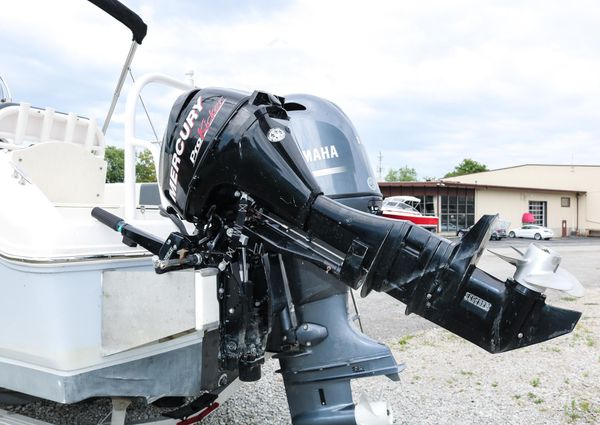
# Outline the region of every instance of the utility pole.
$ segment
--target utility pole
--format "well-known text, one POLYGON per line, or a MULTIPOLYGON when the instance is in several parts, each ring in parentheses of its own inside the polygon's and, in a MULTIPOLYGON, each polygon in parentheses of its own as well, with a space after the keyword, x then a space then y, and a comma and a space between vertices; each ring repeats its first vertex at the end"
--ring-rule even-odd
POLYGON ((382 171, 383 173, 382 159, 383 157, 381 151, 380 151, 378 155, 378 164, 377 169, 378 177, 378 181, 382 181, 382 171))

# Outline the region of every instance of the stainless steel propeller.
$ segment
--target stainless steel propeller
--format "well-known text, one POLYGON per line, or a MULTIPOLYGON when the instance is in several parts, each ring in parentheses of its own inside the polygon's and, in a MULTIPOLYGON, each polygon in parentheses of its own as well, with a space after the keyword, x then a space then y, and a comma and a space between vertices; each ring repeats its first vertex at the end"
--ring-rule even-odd
POLYGON ((513 246, 512 248, 520 255, 516 257, 506 255, 490 250, 489 251, 504 260, 516 267, 513 279, 522 285, 535 291, 542 293, 548 288, 558 290, 575 297, 582 297, 585 291, 584 288, 577 278, 560 266, 562 258, 559 253, 551 249, 532 243, 524 253, 513 246))

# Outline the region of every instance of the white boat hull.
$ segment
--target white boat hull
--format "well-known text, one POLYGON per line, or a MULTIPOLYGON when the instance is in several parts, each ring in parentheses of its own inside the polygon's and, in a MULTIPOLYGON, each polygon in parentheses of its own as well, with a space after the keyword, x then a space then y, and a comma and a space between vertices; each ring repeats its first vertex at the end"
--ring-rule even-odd
POLYGON ((17 264, 0 259, 0 321, 3 325, 0 338, 0 387, 63 403, 71 403, 95 396, 140 396, 152 399, 167 395, 196 395, 202 392, 202 368, 203 354, 203 341, 218 325, 218 310, 209 306, 210 296, 217 298, 214 277, 203 277, 194 272, 174 278, 166 276, 176 294, 170 298, 159 278, 149 283, 145 299, 132 290, 141 284, 130 277, 138 274, 146 280, 150 271, 149 259, 124 260, 63 265, 17 264), (127 312, 139 313, 141 306, 146 309, 145 315, 156 319, 143 326, 128 320, 127 312), (115 293, 121 297, 116 301, 105 281, 110 280, 122 284, 122 291, 115 293), (153 304, 147 302, 148 294, 160 300, 153 304), (123 314, 115 314, 115 307, 122 307, 123 314), (129 278, 119 282, 119 273, 129 278), (117 278, 106 279, 117 272, 117 278), (167 325, 159 327, 159 321, 167 325))

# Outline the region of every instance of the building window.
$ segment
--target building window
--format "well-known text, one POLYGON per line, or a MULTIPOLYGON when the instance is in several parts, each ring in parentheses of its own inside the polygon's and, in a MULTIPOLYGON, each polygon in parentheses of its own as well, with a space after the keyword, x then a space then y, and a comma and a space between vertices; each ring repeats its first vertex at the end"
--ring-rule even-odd
POLYGON ((454 232, 460 229, 466 228, 473 225, 475 221, 474 212, 474 196, 450 196, 442 195, 440 198, 441 209, 440 214, 440 224, 442 232, 454 232))
POLYGON ((570 207, 570 197, 561 197, 561 207, 570 207))
POLYGON ((547 226, 547 201, 529 201, 529 212, 534 215, 535 220, 534 224, 542 226, 547 226))
POLYGON ((431 216, 435 215, 434 196, 428 195, 421 195, 419 196, 415 196, 421 200, 417 208, 423 215, 425 215, 431 216))

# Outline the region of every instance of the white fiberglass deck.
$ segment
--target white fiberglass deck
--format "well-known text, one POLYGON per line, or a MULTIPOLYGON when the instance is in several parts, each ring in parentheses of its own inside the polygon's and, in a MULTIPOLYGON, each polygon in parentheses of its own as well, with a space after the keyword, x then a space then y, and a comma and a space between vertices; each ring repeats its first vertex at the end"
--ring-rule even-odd
POLYGON ((135 185, 129 174, 127 184, 105 185, 104 139, 93 120, 17 104, 0 108, 0 285, 0 387, 64 403, 70 403, 94 396, 141 396, 151 399, 167 395, 196 395, 202 392, 203 364, 203 347, 209 334, 213 339, 219 318, 215 276, 205 276, 194 270, 155 275, 151 261, 151 254, 140 247, 131 248, 123 244, 120 235, 91 217, 91 208, 99 206, 121 217, 129 210, 129 223, 161 238, 178 229, 169 219, 161 216, 156 205, 134 205, 135 185), (132 204, 127 208, 125 192, 129 193, 132 204))

